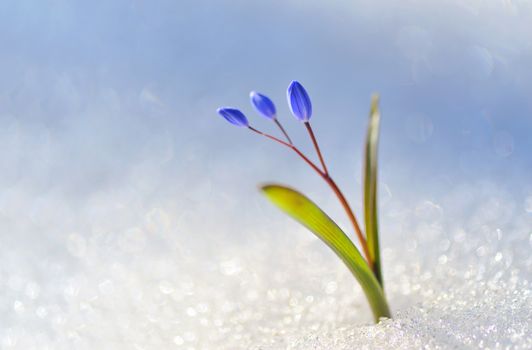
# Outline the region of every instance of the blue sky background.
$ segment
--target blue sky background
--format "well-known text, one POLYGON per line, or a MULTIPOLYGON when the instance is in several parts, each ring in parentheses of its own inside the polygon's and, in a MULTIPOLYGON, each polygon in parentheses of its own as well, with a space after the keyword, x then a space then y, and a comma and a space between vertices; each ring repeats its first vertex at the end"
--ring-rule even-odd
POLYGON ((312 152, 303 128, 289 115, 284 91, 293 78, 303 82, 314 103, 313 125, 336 177, 351 192, 359 197, 360 165, 364 132, 371 93, 380 92, 382 100, 381 180, 385 189, 380 195, 435 197, 463 183, 487 180, 524 199, 531 195, 532 147, 532 5, 526 1, 335 1, 139 1, 2 1, 0 5, 0 171, 2 206, 12 206, 9 189, 25 192, 34 202, 51 195, 65 199, 69 209, 89 203, 100 193, 126 192, 147 206, 163 201, 172 202, 177 212, 197 217, 198 231, 217 227, 216 223, 200 219, 217 214, 231 222, 237 216, 241 225, 263 217, 264 203, 254 188, 259 181, 276 180, 295 185, 326 201, 325 187, 292 155, 224 122, 214 111, 221 105, 240 106, 258 128, 275 131, 271 124, 255 115, 247 100, 250 89, 270 95, 278 106, 281 120, 302 148, 312 152))

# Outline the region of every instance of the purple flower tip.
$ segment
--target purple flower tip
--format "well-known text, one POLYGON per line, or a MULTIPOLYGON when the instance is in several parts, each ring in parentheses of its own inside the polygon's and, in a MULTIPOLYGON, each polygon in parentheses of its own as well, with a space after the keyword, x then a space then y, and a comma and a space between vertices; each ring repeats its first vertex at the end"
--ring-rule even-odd
POLYGON ((287 93, 287 97, 289 106, 292 113, 298 120, 305 122, 309 120, 312 114, 312 107, 310 99, 307 92, 301 84, 297 81, 292 81, 288 88, 287 93))
POLYGON ((250 97, 251 103, 258 113, 269 119, 275 120, 276 116, 276 109, 274 103, 266 96, 262 94, 255 91, 250 92, 250 97))
POLYGON ((217 113, 227 120, 230 123, 237 126, 242 127, 248 127, 249 123, 245 115, 239 110, 235 108, 229 107, 223 107, 217 109, 217 113))

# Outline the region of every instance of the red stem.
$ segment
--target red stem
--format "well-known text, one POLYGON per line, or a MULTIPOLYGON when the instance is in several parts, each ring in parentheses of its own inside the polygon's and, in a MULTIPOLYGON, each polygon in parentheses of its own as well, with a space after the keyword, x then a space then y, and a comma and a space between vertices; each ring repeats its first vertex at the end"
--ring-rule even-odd
MULTIPOLYGON (((317 166, 296 147, 292 144, 287 143, 271 135, 262 132, 250 126, 247 126, 250 130, 262 136, 266 137, 287 147, 294 151, 299 156, 315 171, 318 173, 331 188, 339 200, 355 230, 357 236, 363 249, 364 254, 369 265, 372 269, 373 263, 366 241, 354 214, 348 202, 343 194, 332 178, 329 175, 326 171, 326 168, 318 148, 318 152, 325 170, 323 171, 317 166)), ((317 143, 315 143, 316 147, 317 143)))
POLYGON ((329 174, 326 166, 315 136, 313 131, 309 122, 308 121, 303 123, 306 127, 314 146, 317 153, 322 166, 325 174, 329 174))
POLYGON ((289 144, 292 145, 293 145, 293 143, 288 134, 285 130, 284 128, 278 120, 276 117, 274 120, 275 123, 279 128, 282 132, 286 138, 289 144))
POLYGON ((373 263, 366 240, 363 234, 356 218, 350 206, 345 197, 339 188, 331 177, 327 174, 322 174, 323 179, 326 181, 335 193, 342 205, 349 219, 355 230, 357 237, 360 242, 364 252, 367 261, 370 267, 373 268, 373 263))
POLYGON ((250 126, 248 126, 249 129, 254 132, 262 136, 266 137, 283 145, 291 149, 295 152, 310 166, 317 172, 322 176, 324 175, 320 169, 309 159, 296 147, 292 144, 290 144, 279 139, 273 136, 266 133, 264 133, 250 126))

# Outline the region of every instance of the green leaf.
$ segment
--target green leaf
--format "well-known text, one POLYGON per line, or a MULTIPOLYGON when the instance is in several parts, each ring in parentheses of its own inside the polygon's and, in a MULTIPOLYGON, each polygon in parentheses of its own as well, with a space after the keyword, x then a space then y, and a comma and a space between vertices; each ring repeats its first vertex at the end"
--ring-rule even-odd
POLYGON ((381 269, 381 264, 379 242, 378 213, 377 208, 377 165, 379 130, 380 118, 379 105, 379 99, 378 95, 373 95, 372 100, 366 139, 364 173, 364 213, 367 242, 370 255, 373 262, 373 271, 382 288, 383 286, 383 281, 381 269))
POLYGON ((339 228, 337 224, 315 204, 305 196, 295 190, 279 185, 267 185, 262 187, 262 190, 269 199, 271 201, 283 211, 306 227, 331 248, 346 265, 360 284, 367 298, 374 315, 375 322, 378 322, 380 317, 391 317, 389 309, 382 289, 370 268, 356 247, 343 231, 339 228))

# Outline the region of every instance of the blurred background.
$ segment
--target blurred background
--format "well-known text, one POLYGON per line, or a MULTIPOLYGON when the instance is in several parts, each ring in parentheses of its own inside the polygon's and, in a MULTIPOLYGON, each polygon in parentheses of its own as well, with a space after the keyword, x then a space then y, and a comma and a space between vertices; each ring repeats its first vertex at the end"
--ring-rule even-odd
MULTIPOLYGON (((302 189, 346 225, 327 187, 291 153, 244 130, 232 127, 215 113, 217 107, 231 105, 242 109, 257 128, 275 133, 274 125, 255 113, 248 100, 248 92, 255 89, 273 98, 280 118, 297 144, 312 155, 311 145, 301 124, 290 115, 286 102, 286 89, 291 80, 299 80, 308 90, 314 106, 313 126, 332 172, 360 214, 361 156, 371 93, 381 94, 382 123, 380 155, 381 204, 385 213, 384 247, 392 245, 397 214, 418 209, 450 215, 449 221, 467 221, 470 211, 463 208, 482 193, 487 195, 483 213, 494 222, 506 222, 514 215, 532 216, 532 4, 527 1, 311 1, 295 0, 256 2, 237 0, 211 1, 0 1, 0 274, 3 345, 11 343, 43 318, 65 314, 65 292, 80 298, 79 284, 98 284, 95 294, 108 292, 113 279, 104 275, 113 266, 170 256, 164 271, 182 266, 182 274, 189 273, 182 259, 215 254, 231 257, 243 255, 249 245, 262 245, 267 252, 275 240, 289 245, 293 230, 298 238, 311 236, 282 216, 258 194, 257 184, 273 180, 302 189), (79 277, 80 272, 98 277, 79 277)), ((223 269, 240 268, 230 261, 223 269)))

